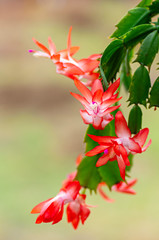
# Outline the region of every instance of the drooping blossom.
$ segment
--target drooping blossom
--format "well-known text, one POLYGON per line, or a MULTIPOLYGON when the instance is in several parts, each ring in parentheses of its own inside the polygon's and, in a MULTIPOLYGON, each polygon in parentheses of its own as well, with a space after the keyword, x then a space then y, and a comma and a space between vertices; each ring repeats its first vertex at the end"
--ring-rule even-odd
POLYGON ((96 164, 97 167, 99 167, 106 164, 108 161, 112 161, 117 160, 120 172, 120 174, 123 180, 125 180, 125 170, 126 166, 129 166, 130 164, 128 157, 130 153, 132 154, 141 153, 146 150, 151 143, 150 139, 148 143, 144 148, 144 145, 148 136, 149 130, 148 128, 145 128, 139 131, 139 133, 132 137, 130 129, 129 129, 126 121, 121 111, 120 112, 119 110, 115 116, 115 130, 117 137, 113 136, 101 136, 87 135, 96 142, 100 145, 96 147, 90 151, 86 153, 86 156, 93 156, 100 153, 104 153, 102 157, 99 158, 96 164))
POLYGON ((70 182, 64 187, 63 187, 57 195, 56 197, 52 198, 49 199, 39 204, 32 209, 31 213, 36 214, 34 213, 39 213, 39 215, 36 220, 36 223, 39 224, 43 222, 45 223, 52 222, 52 224, 58 223, 62 219, 64 210, 64 205, 70 202, 75 200, 80 191, 81 187, 78 181, 72 181, 74 182, 70 182))
MULTIPOLYGON (((132 194, 133 195, 137 193, 131 188, 136 184, 137 180, 138 179, 134 179, 126 182, 122 182, 122 181, 112 186, 111 190, 117 192, 128 194, 132 194)), ((97 188, 97 190, 102 197, 102 198, 108 202, 114 202, 114 200, 109 198, 105 192, 104 192, 102 188, 103 186, 107 186, 105 182, 101 182, 101 184, 100 182, 97 188)))
POLYGON ((112 190, 118 192, 127 194, 131 194, 133 195, 137 193, 131 188, 136 184, 137 180, 138 179, 134 179, 126 182, 122 182, 122 181, 112 186, 112 190))
POLYGON ((57 59, 56 61, 56 58, 60 59, 61 63, 63 59, 68 59, 68 54, 71 56, 75 54, 79 49, 80 48, 79 46, 75 46, 71 47, 71 33, 72 27, 70 27, 68 38, 67 48, 63 50, 59 51, 56 50, 56 47, 54 43, 51 38, 52 37, 48 37, 48 42, 49 48, 48 48, 44 45, 38 41, 34 38, 33 39, 34 43, 41 49, 41 51, 31 50, 28 51, 34 54, 33 55, 33 56, 38 57, 42 57, 51 59, 55 59, 53 60, 56 64, 57 59), (69 50, 69 53, 68 52, 69 50))
POLYGON ((67 218, 68 222, 71 222, 75 230, 77 228, 80 221, 80 219, 83 225, 85 221, 88 217, 90 213, 90 211, 88 207, 85 202, 86 196, 85 194, 78 194, 78 195, 75 200, 69 203, 67 207, 67 218))
POLYGON ((73 47, 71 45, 71 35, 72 27, 70 27, 68 37, 67 44, 67 48, 63 50, 59 51, 56 51, 56 48, 54 43, 49 36, 48 41, 49 48, 48 48, 41 43, 35 39, 33 38, 34 43, 39 47, 42 51, 29 50, 29 52, 32 52, 34 56, 39 57, 43 57, 51 59, 56 66, 56 72, 60 74, 64 75, 74 80, 75 79, 80 79, 78 80, 86 79, 86 82, 82 82, 88 86, 92 86, 92 84, 95 80, 95 79, 99 78, 99 74, 96 70, 96 69, 99 65, 99 58, 101 58, 101 54, 94 54, 86 58, 79 60, 77 60, 72 57, 79 49, 78 45, 73 47))
POLYGON ((80 101, 85 108, 85 110, 80 110, 80 113, 83 120, 85 124, 92 124, 95 129, 104 129, 107 124, 111 121, 113 120, 113 116, 110 113, 120 107, 120 106, 121 105, 109 107, 113 104, 120 100, 121 98, 122 97, 118 98, 117 97, 118 94, 114 94, 114 93, 117 89, 118 88, 120 83, 120 79, 117 80, 117 81, 110 85, 108 89, 104 92, 103 89, 100 79, 96 79, 93 84, 91 91, 78 80, 75 80, 74 82, 79 91, 84 95, 82 96, 80 95, 75 93, 71 93, 76 99, 80 101))

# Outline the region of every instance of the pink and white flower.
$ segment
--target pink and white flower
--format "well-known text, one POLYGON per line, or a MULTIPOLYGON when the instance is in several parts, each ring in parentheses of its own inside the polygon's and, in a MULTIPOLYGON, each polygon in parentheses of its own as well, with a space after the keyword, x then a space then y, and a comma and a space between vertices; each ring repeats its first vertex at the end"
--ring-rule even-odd
POLYGON ((80 110, 80 113, 83 120, 85 124, 92 124, 95 129, 104 129, 107 124, 111 121, 113 120, 113 116, 110 113, 120 107, 120 105, 111 107, 110 106, 115 103, 119 101, 122 97, 118 98, 117 97, 118 94, 114 94, 114 93, 117 89, 118 88, 120 83, 120 79, 117 80, 117 81, 110 85, 108 89, 104 92, 103 89, 100 79, 96 79, 93 84, 92 87, 91 91, 78 80, 74 80, 74 82, 79 91, 84 95, 82 96, 80 95, 75 93, 71 93, 76 99, 80 101, 85 108, 85 110, 80 110))

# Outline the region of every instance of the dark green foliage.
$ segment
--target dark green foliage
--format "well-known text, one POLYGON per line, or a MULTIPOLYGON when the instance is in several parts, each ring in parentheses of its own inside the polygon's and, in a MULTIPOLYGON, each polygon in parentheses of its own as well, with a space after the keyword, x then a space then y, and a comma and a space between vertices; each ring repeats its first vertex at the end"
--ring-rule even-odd
POLYGON ((147 66, 150 67, 155 57, 158 52, 159 46, 159 37, 158 32, 159 31, 155 30, 146 37, 143 42, 137 54, 138 55, 135 61, 147 66))
POLYGON ((129 13, 116 25, 118 29, 111 35, 111 38, 118 38, 120 37, 129 31, 134 27, 141 24, 149 23, 150 21, 149 10, 145 8, 139 7, 137 7, 133 9, 127 12, 129 13))
POLYGON ((147 70, 144 66, 140 65, 142 66, 138 67, 133 76, 130 86, 129 90, 130 94, 129 98, 130 104, 141 104, 145 106, 146 106, 146 99, 148 98, 148 94, 150 86, 151 86, 149 74, 147 70))
POLYGON ((125 57, 121 66, 120 75, 120 79, 122 84, 123 83, 126 90, 128 91, 131 81, 131 76, 132 78, 131 74, 130 61, 132 57, 132 50, 130 50, 128 49, 126 53, 125 57))
POLYGON ((128 32, 124 35, 122 37, 124 44, 127 47, 133 47, 146 37, 148 34, 156 30, 156 27, 150 24, 144 24, 137 26, 133 28, 128 32))
POLYGON ((123 181, 120 175, 120 173, 117 161, 113 161, 113 162, 108 161, 108 163, 98 168, 100 174, 104 182, 106 182, 107 186, 110 188, 115 184, 121 181, 123 181))
POLYGON ((142 126, 142 113, 141 109, 138 105, 134 105, 129 114, 128 125, 129 128, 132 134, 137 134, 141 128, 142 126))
POLYGON ((76 178, 80 183, 81 186, 88 188, 91 190, 96 190, 96 189, 98 185, 101 181, 101 178, 99 174, 98 170, 96 166, 96 163, 99 157, 97 154, 96 156, 92 157, 85 157, 82 161, 78 168, 78 170, 76 178))
POLYGON ((155 1, 152 2, 152 5, 149 6, 150 11, 151 15, 151 17, 156 16, 154 15, 159 14, 159 0, 157 0, 155 1))
POLYGON ((152 88, 150 92, 150 97, 149 101, 150 103, 150 107, 156 106, 154 107, 159 107, 159 76, 154 83, 152 88))
POLYGON ((114 41, 113 41, 105 50, 101 59, 100 67, 101 73, 101 75, 104 80, 105 88, 107 88, 105 81, 109 82, 107 83, 113 82, 114 78, 115 80, 116 75, 119 70, 121 64, 125 55, 126 50, 123 44, 123 41, 119 39, 114 41))
MULTIPOLYGON (((129 89, 129 105, 135 104, 131 110, 129 116, 128 125, 132 133, 135 134, 141 129, 142 123, 142 112, 138 104, 147 105, 148 100, 151 107, 159 107, 159 76, 156 80, 150 92, 150 97, 149 94, 149 90, 151 86, 149 73, 146 67, 150 70, 150 68, 158 51, 159 42, 159 38, 158 34, 159 30, 159 20, 155 23, 153 23, 151 18, 159 13, 159 0, 154 1, 150 0, 142 0, 134 9, 130 10, 126 16, 117 24, 117 28, 111 37, 115 38, 106 48, 102 56, 100 63, 100 72, 104 90, 108 88, 109 84, 115 80, 118 72, 120 71, 121 84, 122 82, 128 92, 129 89), (139 51, 138 51, 136 60, 134 60, 140 64, 132 77, 130 64, 133 55, 134 49, 137 44, 141 44, 139 51)), ((118 164, 116 160, 108 163, 103 166, 97 168, 96 163, 103 154, 99 154, 92 157, 84 157, 77 170, 77 175, 76 179, 79 180, 82 186, 95 191, 99 183, 103 181, 111 188, 113 184, 123 181, 120 175, 118 164)), ((115 136, 115 125, 113 120, 106 126, 104 130, 95 130, 92 125, 89 126, 85 137, 86 147, 86 152, 99 145, 87 136, 87 133, 98 136, 115 136)), ((133 163, 133 155, 129 155, 130 166, 126 166, 126 175, 127 177, 133 163)), ((115 117, 115 112, 113 114, 115 117)))

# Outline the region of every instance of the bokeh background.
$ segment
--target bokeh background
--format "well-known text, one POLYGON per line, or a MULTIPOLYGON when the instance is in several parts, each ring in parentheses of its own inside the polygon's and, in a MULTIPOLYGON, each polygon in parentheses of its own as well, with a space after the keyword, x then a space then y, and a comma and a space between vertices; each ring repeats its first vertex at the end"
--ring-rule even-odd
MULTIPOLYGON (((94 194, 87 199, 87 203, 99 206, 93 209, 90 216, 84 226, 80 225, 77 231, 73 230, 72 226, 67 224, 66 217, 58 224, 54 226, 48 224, 34 225, 36 216, 30 214, 32 207, 44 200, 56 195, 59 190, 62 181, 75 167, 75 160, 78 154, 84 151, 84 144, 82 144, 86 128, 83 123, 79 114, 80 104, 68 93, 75 90, 72 80, 56 74, 55 69, 51 61, 44 59, 37 59, 28 53, 28 49, 37 49, 32 40, 32 36, 47 45, 47 36, 51 36, 56 45, 58 50, 65 49, 69 27, 73 25, 72 38, 72 44, 80 46, 80 51, 76 54, 76 58, 83 58, 95 53, 101 53, 110 41, 108 37, 115 29, 115 25, 128 10, 138 4, 140 0, 45 0, 0 0, 0 192, 0 240, 42 240, 85 239, 134 240, 159 240, 159 192, 158 188, 159 184, 158 130, 159 112, 152 109, 144 112, 143 127, 149 127, 153 142, 150 148, 140 156, 136 156, 131 176, 140 179, 134 189, 138 192, 136 196, 129 196, 122 194, 107 193, 117 200, 112 204, 106 202, 94 194)), ((127 115, 125 100, 128 99, 123 89, 123 97, 124 114, 127 115)), ((153 82, 157 75, 156 71, 151 72, 153 82)))

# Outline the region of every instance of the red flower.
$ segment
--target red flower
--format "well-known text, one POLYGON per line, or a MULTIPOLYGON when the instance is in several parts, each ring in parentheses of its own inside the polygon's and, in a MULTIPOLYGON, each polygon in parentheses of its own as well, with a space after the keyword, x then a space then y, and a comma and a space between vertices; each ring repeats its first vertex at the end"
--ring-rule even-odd
POLYGON ((130 188, 132 187, 136 184, 137 180, 138 179, 134 179, 132 180, 131 180, 126 183, 124 182, 120 182, 112 186, 112 190, 116 191, 117 192, 129 194, 133 194, 133 195, 137 193, 132 189, 130 188))
POLYGON ((39 204, 32 209, 31 213, 39 213, 39 215, 36 220, 36 223, 39 224, 43 222, 47 223, 48 222, 52 222, 52 224, 58 223, 62 218, 63 217, 64 205, 76 199, 77 196, 81 187, 78 181, 72 181, 74 182, 69 182, 65 187, 60 190, 56 197, 52 198, 49 199, 39 204))
POLYGON ((121 106, 117 106, 109 107, 113 104, 120 100, 121 98, 122 97, 118 98, 117 97, 118 94, 114 94, 114 93, 117 89, 118 88, 120 83, 120 79, 119 79, 111 85, 109 87, 104 93, 103 88, 100 80, 96 79, 93 84, 91 91, 78 80, 74 81, 76 86, 78 89, 83 95, 82 97, 81 95, 74 93, 70 92, 74 97, 82 103, 85 108, 85 110, 80 110, 80 113, 85 124, 92 124, 95 129, 104 129, 107 124, 113 119, 113 116, 109 113, 120 107, 121 106))
POLYGON ((84 85, 91 86, 95 79, 99 78, 99 73, 98 73, 94 71, 99 65, 99 60, 97 59, 101 58, 101 54, 94 54, 86 58, 79 60, 75 60, 75 59, 71 57, 79 50, 79 46, 71 47, 71 35, 72 27, 70 27, 69 31, 67 44, 67 48, 63 50, 57 52, 56 49, 55 45, 49 36, 48 41, 49 48, 45 47, 44 45, 33 38, 33 40, 35 43, 42 51, 29 50, 29 52, 33 52, 33 55, 37 57, 43 57, 51 59, 56 66, 56 69, 57 73, 64 75, 74 80, 75 79, 85 79, 88 81, 84 85))
POLYGON ((140 130, 138 134, 137 134, 133 137, 131 137, 131 133, 129 128, 128 127, 125 119, 121 111, 120 111, 116 114, 115 119, 115 130, 117 137, 105 136, 100 136, 88 135, 89 137, 100 144, 100 145, 96 147, 90 151, 86 153, 86 156, 93 156, 100 153, 104 152, 103 156, 98 159, 96 166, 98 167, 104 165, 109 161, 112 161, 117 160, 120 172, 120 174, 123 180, 125 180, 125 170, 126 166, 129 166, 130 164, 128 157, 129 153, 133 154, 140 153, 146 150, 149 145, 151 144, 151 140, 149 140, 148 144, 144 147, 143 147, 146 141, 149 131, 149 129, 147 128, 140 130))
POLYGON ((71 42, 71 39, 70 41, 72 27, 70 27, 68 38, 68 44, 67 49, 62 50, 57 52, 56 49, 55 45, 49 36, 48 41, 49 48, 48 48, 41 43, 35 39, 33 38, 34 43, 39 47, 42 51, 29 50, 29 52, 33 52, 33 55, 37 57, 44 57, 52 59, 55 59, 54 62, 56 62, 56 57, 57 58, 60 59, 58 58, 64 59, 68 59, 68 50, 70 56, 74 55, 79 49, 79 47, 78 46, 72 47, 70 46, 71 42))
POLYGON ((87 204, 86 206, 85 201, 86 195, 82 194, 79 194, 76 199, 68 204, 67 209, 67 218, 68 222, 71 222, 75 230, 77 228, 80 220, 81 220, 81 221, 83 225, 85 221, 88 217, 90 213, 90 209, 89 211, 87 204))
MULTIPOLYGON (((136 184, 137 180, 138 179, 134 179, 127 182, 128 183, 122 182, 122 181, 112 186, 111 190, 122 193, 131 194, 133 195, 137 193, 130 187, 132 187, 136 184)), ((107 186, 105 182, 100 182, 97 188, 97 189, 99 193, 102 197, 103 198, 108 202, 113 202, 114 200, 109 198, 104 191, 103 192, 102 186, 107 186)))

